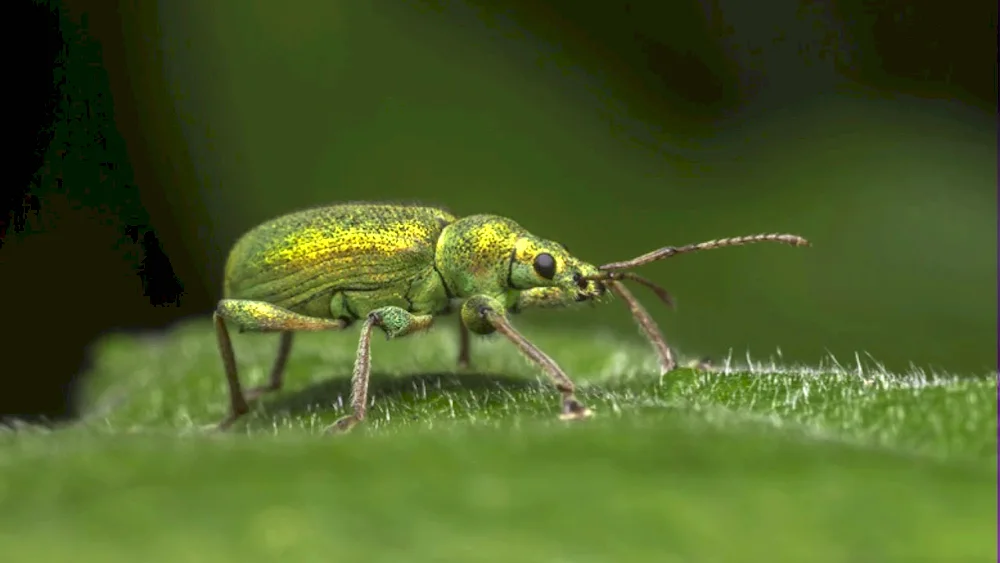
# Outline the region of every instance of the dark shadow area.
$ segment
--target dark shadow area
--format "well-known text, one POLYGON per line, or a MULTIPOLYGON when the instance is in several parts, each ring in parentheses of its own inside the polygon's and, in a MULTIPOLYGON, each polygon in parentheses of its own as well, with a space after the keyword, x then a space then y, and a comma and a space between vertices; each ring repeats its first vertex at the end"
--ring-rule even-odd
MULTIPOLYGON (((420 396, 425 390, 430 393, 463 391, 477 393, 487 391, 507 391, 540 388, 539 381, 528 378, 489 373, 475 373, 461 374, 438 372, 409 375, 391 375, 383 373, 373 373, 370 380, 368 396, 378 401, 412 395, 420 396)), ((302 415, 312 412, 328 410, 341 399, 349 409, 351 386, 351 377, 333 377, 296 391, 279 391, 260 399, 259 406, 267 416, 302 415)), ((553 405, 557 405, 558 393, 552 388, 553 405)))
POLYGON ((0 344, 0 385, 0 423, 60 423, 77 417, 80 376, 90 369, 89 345, 107 331, 161 328, 183 317, 178 307, 183 288, 161 244, 159 231, 151 225, 148 201, 134 181, 130 155, 119 129, 126 120, 116 113, 116 99, 110 95, 108 76, 103 64, 110 49, 89 35, 87 13, 71 17, 61 1, 15 1, 12 17, 24 28, 23 45, 6 69, 9 84, 17 84, 8 107, 14 108, 11 181, 0 197, 0 306, 6 325, 0 344))

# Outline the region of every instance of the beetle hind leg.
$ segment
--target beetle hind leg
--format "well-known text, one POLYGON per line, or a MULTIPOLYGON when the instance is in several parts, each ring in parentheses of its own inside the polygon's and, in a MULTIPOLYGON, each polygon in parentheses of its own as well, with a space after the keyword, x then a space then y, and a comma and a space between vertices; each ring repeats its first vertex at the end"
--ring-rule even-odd
POLYGON ((213 320, 228 387, 230 402, 230 414, 218 424, 218 429, 226 429, 238 419, 250 411, 248 402, 267 392, 281 389, 284 369, 291 347, 293 331, 321 331, 343 329, 347 322, 337 319, 324 319, 302 315, 272 304, 255 301, 224 299, 219 302, 213 316, 213 320), (269 383, 245 393, 239 379, 235 357, 226 321, 236 324, 242 331, 267 332, 282 332, 277 359, 272 367, 269 383))

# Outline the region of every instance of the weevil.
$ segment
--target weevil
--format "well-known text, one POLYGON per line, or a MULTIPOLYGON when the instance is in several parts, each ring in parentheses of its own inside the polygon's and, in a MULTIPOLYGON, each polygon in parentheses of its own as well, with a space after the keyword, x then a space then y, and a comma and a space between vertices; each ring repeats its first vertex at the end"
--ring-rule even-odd
POLYGON ((510 218, 486 214, 458 217, 439 207, 377 203, 347 203, 293 212, 262 223, 237 239, 226 260, 222 298, 212 314, 230 397, 229 415, 217 425, 224 429, 249 411, 249 404, 262 395, 282 389, 285 368, 296 332, 341 330, 362 323, 352 378, 351 413, 338 419, 328 430, 347 431, 365 418, 371 361, 370 344, 373 331, 378 328, 388 339, 401 338, 430 328, 438 317, 459 311, 459 366, 470 364, 470 332, 478 335, 501 334, 546 373, 561 396, 560 418, 567 420, 588 418, 593 412, 576 397, 574 383, 558 364, 519 332, 510 322, 510 315, 530 308, 557 308, 608 301, 614 294, 625 303, 657 354, 661 375, 676 367, 674 356, 656 322, 622 282, 633 281, 652 289, 663 302, 673 304, 666 290, 629 270, 654 261, 689 252, 768 241, 804 246, 807 239, 792 234, 763 234, 722 239, 677 247, 667 246, 629 260, 597 266, 574 257, 563 244, 534 235, 510 218), (266 384, 243 391, 228 329, 229 323, 244 331, 280 333, 278 350, 266 384))

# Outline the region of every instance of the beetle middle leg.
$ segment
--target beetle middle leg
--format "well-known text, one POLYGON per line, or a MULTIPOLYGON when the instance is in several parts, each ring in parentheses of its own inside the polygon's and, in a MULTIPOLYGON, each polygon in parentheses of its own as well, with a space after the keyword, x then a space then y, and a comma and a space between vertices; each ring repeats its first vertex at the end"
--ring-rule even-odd
POLYGON ((542 368, 562 395, 562 402, 560 418, 564 420, 575 420, 587 418, 592 415, 592 411, 581 403, 575 396, 576 386, 555 361, 542 351, 514 328, 507 318, 505 307, 496 299, 482 295, 470 297, 462 306, 461 316, 468 329, 478 334, 487 334, 499 332, 518 347, 519 351, 542 368))
MULTIPOLYGON (((656 322, 629 290, 619 281, 609 280, 602 282, 607 286, 627 305, 634 319, 645 335, 656 353, 662 375, 676 368, 676 361, 673 353, 656 322)), ((567 292, 555 287, 544 287, 525 290, 520 293, 515 310, 531 308, 554 308, 578 305, 575 292, 567 292)))
POLYGON ((213 316, 219 348, 228 385, 230 400, 230 414, 218 424, 218 429, 225 429, 238 419, 249 412, 248 401, 269 390, 280 388, 285 364, 290 350, 292 338, 291 333, 297 331, 315 331, 338 330, 346 326, 346 321, 338 319, 323 319, 299 314, 269 303, 256 301, 223 299, 218 304, 213 316), (257 332, 282 332, 281 343, 278 354, 272 369, 269 383, 244 394, 238 375, 234 352, 226 323, 228 320, 243 330, 257 332))
POLYGON ((367 408, 367 395, 370 376, 371 357, 370 346, 372 332, 376 327, 381 329, 389 339, 403 337, 430 328, 435 318, 431 315, 415 315, 399 307, 393 306, 386 306, 375 309, 368 314, 361 330, 352 377, 351 405, 352 413, 342 417, 327 429, 328 432, 346 432, 365 419, 367 408))
POLYGON ((291 351, 294 333, 290 331, 281 332, 277 355, 272 366, 267 383, 250 389, 246 391, 245 396, 247 402, 252 402, 264 395, 268 393, 280 390, 284 382, 284 373, 286 364, 291 351))
POLYGON ((459 314, 458 318, 459 332, 459 351, 457 359, 457 364, 459 369, 467 369, 471 362, 471 351, 470 332, 459 314))

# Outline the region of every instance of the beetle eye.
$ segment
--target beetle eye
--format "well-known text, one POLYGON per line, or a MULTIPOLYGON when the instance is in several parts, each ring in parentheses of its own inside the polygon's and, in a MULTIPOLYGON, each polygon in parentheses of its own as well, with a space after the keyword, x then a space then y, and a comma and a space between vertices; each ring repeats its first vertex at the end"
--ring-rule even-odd
POLYGON ((536 273, 541 277, 545 279, 551 280, 555 275, 556 266, 554 258, 549 253, 540 253, 534 258, 533 266, 536 273))

